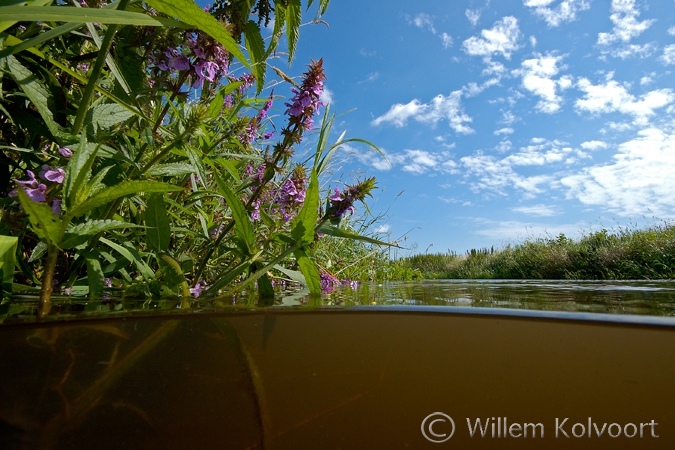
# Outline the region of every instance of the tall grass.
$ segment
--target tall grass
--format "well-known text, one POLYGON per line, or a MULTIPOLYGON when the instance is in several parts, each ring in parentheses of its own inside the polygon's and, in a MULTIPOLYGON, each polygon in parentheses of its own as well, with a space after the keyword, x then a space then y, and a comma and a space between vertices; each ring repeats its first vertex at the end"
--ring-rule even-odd
POLYGON ((645 229, 625 227, 588 233, 578 240, 569 239, 563 233, 556 237, 539 238, 508 246, 500 251, 492 249, 473 250, 464 255, 458 255, 454 253, 418 254, 406 258, 401 262, 412 270, 418 269, 425 278, 476 279, 585 279, 589 280, 668 279, 675 278, 675 222, 662 222, 645 229))

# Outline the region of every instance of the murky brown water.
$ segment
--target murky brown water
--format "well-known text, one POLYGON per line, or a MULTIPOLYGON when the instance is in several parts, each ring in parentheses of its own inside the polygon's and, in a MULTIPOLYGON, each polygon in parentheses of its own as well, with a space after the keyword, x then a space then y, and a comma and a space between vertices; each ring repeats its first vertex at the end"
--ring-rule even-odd
MULTIPOLYGON (((624 318, 620 316, 548 313, 516 313, 497 310, 450 308, 362 307, 358 308, 223 310, 150 316, 12 325, 9 319, 0 329, 0 449, 293 449, 544 448, 653 449, 675 448, 675 322, 668 318, 624 318), (425 440, 421 427, 426 416, 439 411, 453 418, 456 427, 453 437, 440 445, 425 440), (494 438, 486 421, 498 420, 494 438), (556 421, 567 419, 556 435, 556 421), (587 424, 590 417, 602 436, 587 424), (475 427, 480 418, 485 437, 475 427), (472 439, 466 419, 475 430, 472 439)), ((432 422, 437 416, 426 422, 438 436, 451 433, 449 422, 432 422)))

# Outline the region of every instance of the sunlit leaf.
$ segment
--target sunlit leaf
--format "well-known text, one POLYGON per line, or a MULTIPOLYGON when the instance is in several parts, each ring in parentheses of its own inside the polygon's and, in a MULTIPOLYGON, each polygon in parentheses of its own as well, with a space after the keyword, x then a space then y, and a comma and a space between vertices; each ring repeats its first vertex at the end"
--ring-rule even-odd
POLYGON ((314 237, 314 230, 317 221, 319 204, 319 191, 317 175, 315 171, 312 171, 309 187, 307 188, 305 200, 301 210, 294 220, 292 227, 292 237, 298 242, 305 244, 313 243, 314 237))
POLYGON ((146 234, 148 248, 157 252, 166 251, 169 247, 171 236, 170 227, 163 194, 155 193, 149 196, 147 200, 147 208, 145 212, 145 222, 147 227, 146 234))

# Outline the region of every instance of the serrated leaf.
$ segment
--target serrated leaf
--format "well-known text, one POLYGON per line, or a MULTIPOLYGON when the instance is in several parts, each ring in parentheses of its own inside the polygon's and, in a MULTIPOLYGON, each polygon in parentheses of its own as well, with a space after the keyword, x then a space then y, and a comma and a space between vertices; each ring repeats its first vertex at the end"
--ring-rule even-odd
POLYGON ((89 220, 87 222, 73 226, 67 229, 62 241, 61 248, 66 249, 77 247, 85 243, 93 236, 97 234, 115 229, 132 228, 141 228, 143 226, 126 222, 114 220, 89 220))
POLYGON ((303 249, 298 249, 293 252, 297 262, 305 278, 309 290, 311 294, 321 294, 322 292, 319 272, 315 262, 309 258, 303 249))
POLYGON ((288 40, 288 48, 289 58, 288 56, 289 63, 293 61, 298 40, 301 21, 301 0, 289 0, 286 10, 286 32, 288 40))
MULTIPOLYGON (((54 137, 63 144, 73 140, 73 137, 64 129, 54 121, 54 115, 49 106, 52 100, 52 96, 50 92, 36 76, 29 69, 24 66, 12 55, 6 58, 8 68, 11 74, 14 79, 31 101, 38 111, 47 127, 54 137)), ((29 10, 34 11, 39 8, 29 8, 29 10)))
POLYGON ((93 209, 104 205, 119 198, 140 193, 165 193, 178 191, 182 190, 182 188, 161 182, 151 181, 141 181, 135 180, 133 181, 126 181, 100 191, 92 197, 68 211, 68 217, 77 217, 82 215, 93 209))
POLYGON ((47 244, 45 242, 41 241, 37 243, 37 244, 32 251, 30 256, 27 262, 33 262, 39 259, 47 252, 48 248, 47 244))
POLYGON ((130 118, 133 114, 123 106, 118 104, 101 104, 92 106, 91 110, 92 112, 92 117, 91 124, 104 129, 110 128, 130 118))
POLYGON ((51 247, 58 247, 60 243, 62 224, 61 219, 54 214, 49 206, 45 203, 38 203, 31 200, 22 187, 18 187, 17 192, 20 203, 29 217, 30 222, 37 235, 42 239, 51 247))
POLYGON ((246 25, 245 32, 244 34, 246 47, 248 51, 254 75, 256 79, 257 90, 256 95, 262 91, 264 84, 266 71, 265 52, 264 42, 258 25, 253 21, 249 20, 246 25))
POLYGON ((8 292, 12 292, 12 284, 14 276, 14 270, 16 263, 16 253, 18 241, 18 237, 0 235, 0 263, 1 267, 0 270, 1 274, 0 279, 1 285, 0 287, 2 291, 8 292))
POLYGON ((147 176, 181 176, 193 173, 197 173, 195 167, 188 163, 181 162, 177 163, 158 164, 153 166, 145 172, 147 176))
POLYGON ((275 51, 278 44, 279 40, 283 33, 283 27, 285 23, 286 19, 286 9, 283 1, 275 0, 275 10, 274 29, 265 56, 266 59, 275 51))
POLYGON ((171 235, 169 222, 166 210, 166 206, 164 201, 163 194, 154 193, 149 196, 147 202, 147 208, 145 212, 145 222, 147 227, 146 234, 148 248, 157 252, 166 251, 169 247, 171 235))
POLYGON ((192 0, 148 0, 145 2, 158 11, 179 19, 201 30, 215 39, 232 55, 236 58, 250 70, 251 67, 238 46, 236 42, 224 26, 214 18, 211 14, 207 13, 192 0))
POLYGON ((235 231, 238 237, 244 242, 249 255, 252 253, 252 248, 255 241, 255 237, 252 224, 248 214, 241 200, 233 193, 216 172, 214 172, 213 175, 220 193, 225 199, 232 212, 233 217, 235 221, 235 231))
POLYGON ((291 235, 298 243, 309 244, 314 241, 314 231, 318 216, 319 200, 319 191, 317 173, 313 169, 310 179, 310 183, 307 189, 304 203, 301 210, 296 217, 293 223, 292 228, 291 235))

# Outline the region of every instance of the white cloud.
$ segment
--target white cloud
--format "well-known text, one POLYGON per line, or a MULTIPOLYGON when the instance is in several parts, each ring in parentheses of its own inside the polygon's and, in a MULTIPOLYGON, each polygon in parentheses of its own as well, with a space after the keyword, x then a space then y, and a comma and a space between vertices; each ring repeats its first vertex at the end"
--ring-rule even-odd
POLYGON ((453 44, 453 40, 451 36, 444 32, 440 35, 443 44, 443 48, 446 49, 452 46, 453 44))
POLYGON ((603 45, 609 45, 618 41, 625 43, 638 36, 652 25, 655 20, 646 20, 639 22, 636 18, 641 14, 635 7, 635 0, 612 0, 610 20, 615 24, 611 33, 602 32, 598 34, 598 44, 603 45))
POLYGON ((600 149, 604 149, 608 147, 607 143, 603 142, 605 141, 591 140, 593 141, 587 141, 580 144, 581 148, 592 151, 600 149))
POLYGON ((640 79, 640 84, 643 85, 647 85, 652 83, 653 81, 654 83, 654 77, 656 76, 656 72, 653 72, 644 76, 640 79))
POLYGON ((503 112, 503 117, 500 123, 503 123, 507 125, 511 125, 519 120, 519 118, 515 116, 512 112, 513 111, 507 111, 503 112))
POLYGON ((671 27, 667 30, 668 35, 675 36, 675 26, 671 27))
POLYGON ((373 120, 370 124, 377 126, 388 121, 398 127, 404 126, 410 118, 422 123, 426 123, 434 126, 441 120, 447 119, 451 128, 457 133, 468 134, 475 131, 466 124, 472 121, 471 117, 465 114, 462 107, 461 102, 462 91, 455 91, 447 96, 439 94, 428 103, 421 103, 418 99, 414 99, 406 104, 395 104, 390 107, 389 111, 373 120))
POLYGON ((359 52, 361 56, 368 57, 376 55, 376 51, 369 51, 364 48, 362 48, 359 52))
POLYGON ((379 72, 374 72, 369 74, 368 73, 367 81, 373 81, 377 80, 379 76, 379 72))
POLYGON ((603 51, 603 53, 609 53, 611 56, 616 57, 623 59, 627 59, 633 57, 646 58, 652 55, 657 49, 656 43, 648 43, 643 45, 633 44, 627 44, 611 50, 609 51, 603 51))
POLYGON ((535 36, 530 36, 530 43, 533 48, 536 47, 537 43, 537 40, 535 36))
POLYGON ((543 18, 549 26, 556 27, 560 25, 564 22, 570 22, 576 19, 577 12, 586 10, 590 8, 589 2, 585 0, 564 0, 558 4, 556 8, 548 7, 554 0, 524 0, 524 5, 529 7, 534 8, 534 13, 543 18))
POLYGON ((527 239, 531 240, 542 237, 551 236, 557 236, 562 233, 569 237, 580 237, 582 228, 587 229, 587 225, 582 223, 570 224, 556 224, 554 225, 529 222, 513 221, 496 221, 485 219, 477 219, 477 223, 475 234, 492 239, 512 241, 514 236, 518 239, 527 239))
POLYGON ((406 20, 411 24, 413 24, 419 28, 428 28, 433 34, 437 33, 433 25, 433 21, 431 17, 427 14, 423 13, 418 13, 413 19, 406 15, 406 20))
POLYGON ((675 64, 675 44, 671 45, 668 45, 664 47, 663 53, 661 57, 659 58, 663 64, 667 65, 671 65, 675 64))
POLYGON ((578 199, 584 204, 601 206, 614 213, 631 217, 648 214, 663 218, 669 218, 675 216, 675 153, 675 133, 653 127, 639 131, 637 137, 620 145, 613 163, 586 168, 581 173, 563 178, 560 183, 569 188, 568 197, 578 199))
POLYGON ((463 51, 469 55, 476 56, 482 56, 488 58, 495 54, 502 54, 505 58, 510 59, 511 53, 520 48, 518 41, 521 37, 521 33, 518 26, 518 22, 516 18, 511 16, 506 16, 495 23, 491 29, 485 29, 481 31, 481 37, 473 36, 464 41, 462 47, 463 51))
POLYGON ((480 85, 474 82, 469 82, 466 87, 465 85, 462 90, 465 97, 472 97, 479 94, 484 90, 489 87, 499 84, 500 79, 496 78, 491 78, 485 82, 480 85))
POLYGON ((445 151, 437 153, 416 149, 407 149, 402 152, 396 153, 384 152, 388 161, 388 163, 379 155, 374 152, 366 152, 360 151, 348 145, 342 147, 351 155, 364 164, 370 165, 377 170, 386 171, 398 166, 403 171, 416 175, 420 175, 429 172, 438 172, 448 174, 454 174, 458 173, 458 166, 449 153, 445 151))
POLYGON ((527 90, 540 97, 542 99, 536 104, 536 109, 541 112, 550 114, 557 112, 560 108, 563 99, 556 92, 572 86, 572 79, 568 76, 563 76, 555 81, 552 77, 558 74, 559 70, 566 67, 558 68, 558 63, 562 60, 563 56, 554 56, 549 54, 545 56, 540 55, 533 59, 529 59, 522 62, 521 68, 513 71, 512 73, 522 77, 522 86, 527 90))
POLYGON ((471 24, 475 27, 477 24, 479 20, 482 13, 482 9, 473 10, 467 9, 465 12, 466 17, 467 17, 471 24))
POLYGON ((391 230, 391 228, 389 224, 383 224, 379 226, 374 230, 374 233, 385 234, 390 232, 391 230))
POLYGON ((556 208, 541 204, 536 205, 516 207, 512 209, 512 211, 521 213, 529 215, 547 217, 553 216, 557 214, 556 208))
POLYGON ((514 129, 510 127, 505 127, 494 131, 495 136, 496 135, 507 134, 505 135, 512 134, 514 131, 514 129))
POLYGON ((675 101, 675 96, 671 89, 662 89, 651 91, 643 95, 638 99, 627 91, 627 86, 610 79, 605 84, 593 85, 587 78, 581 78, 576 86, 585 93, 584 97, 576 101, 575 106, 578 112, 588 112, 594 114, 616 112, 631 115, 644 122, 646 117, 654 115, 654 110, 661 108, 675 101))
POLYGON ((326 104, 334 104, 334 92, 329 89, 325 86, 324 85, 323 91, 320 97, 320 101, 326 104))
POLYGON ((500 142, 495 148, 498 152, 503 153, 507 152, 507 151, 511 150, 512 146, 512 142, 506 139, 501 141, 500 142))

